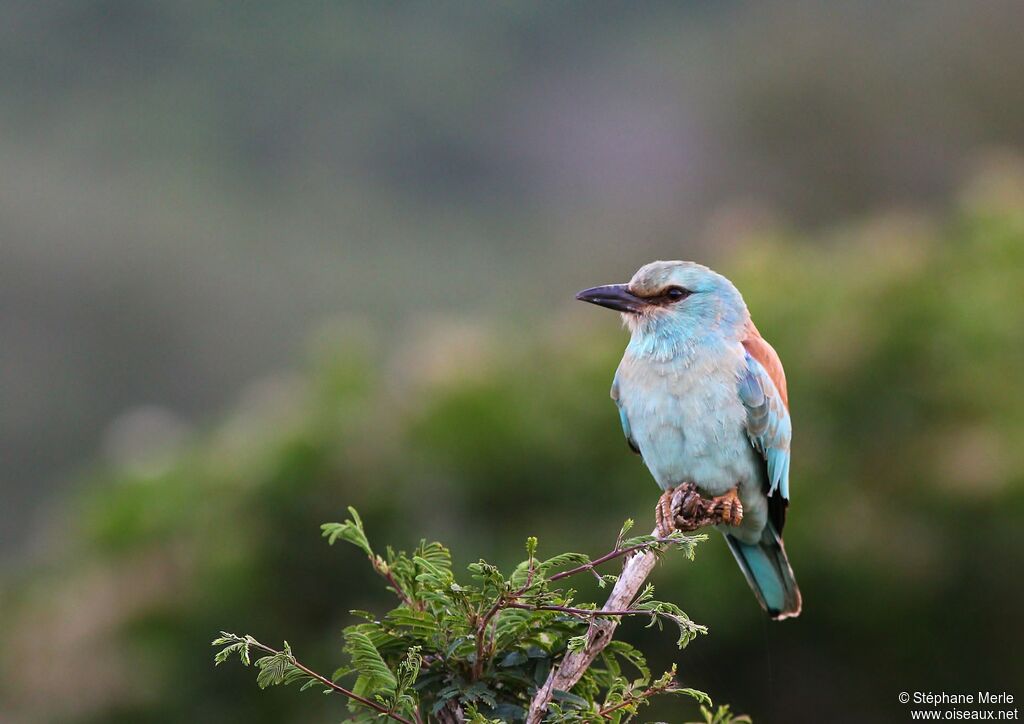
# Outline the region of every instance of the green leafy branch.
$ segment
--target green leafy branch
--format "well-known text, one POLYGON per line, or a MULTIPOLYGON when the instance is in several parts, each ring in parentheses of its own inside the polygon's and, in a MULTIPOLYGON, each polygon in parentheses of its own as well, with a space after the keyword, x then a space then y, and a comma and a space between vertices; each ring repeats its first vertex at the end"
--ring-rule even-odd
POLYGON ((711 705, 711 699, 702 692, 689 688, 680 687, 675 678, 677 668, 673 665, 670 671, 666 672, 656 681, 645 688, 632 684, 622 689, 614 689, 610 691, 603 707, 599 710, 598 715, 602 718, 616 721, 620 721, 623 716, 631 716, 636 714, 641 706, 649 701, 651 697, 660 694, 681 694, 690 696, 695 698, 703 704, 711 705))
POLYGON ((224 631, 211 645, 224 647, 214 656, 215 665, 219 665, 236 655, 245 666, 255 665, 257 672, 257 684, 262 690, 272 685, 285 685, 302 681, 300 691, 319 685, 324 686, 323 694, 340 693, 352 700, 404 724, 421 724, 422 720, 415 711, 412 721, 396 713, 399 704, 411 704, 407 691, 412 683, 419 668, 419 663, 411 652, 409 663, 403 669, 405 681, 400 681, 388 671, 386 678, 389 686, 381 686, 382 692, 391 694, 392 706, 386 706, 381 699, 373 701, 358 694, 307 667, 296 659, 287 641, 283 642, 283 650, 277 650, 262 643, 249 635, 241 636, 224 631), (252 662, 250 653, 254 650, 267 654, 252 662))
POLYGON ((215 657, 217 664, 236 654, 248 666, 251 649, 266 655, 254 662, 259 686, 300 682, 304 688, 321 685, 326 693, 343 693, 356 722, 385 718, 409 724, 517 721, 578 722, 628 721, 655 696, 683 694, 711 706, 707 694, 678 685, 674 669, 654 679, 642 653, 625 642, 608 640, 594 647, 594 631, 627 616, 649 616, 651 626, 667 622, 679 628, 678 647, 683 648, 706 628, 695 623, 675 604, 654 599, 654 587, 631 580, 624 598, 619 574, 602 574, 597 568, 616 560, 625 560, 623 576, 643 560, 648 574, 656 557, 675 549, 691 559, 703 535, 627 536, 633 522, 626 521, 611 551, 595 558, 573 552, 539 558, 537 538, 526 539, 526 559, 507 574, 483 559, 467 567, 468 581, 456 581, 450 552, 439 543, 422 541, 411 554, 389 548, 378 554, 371 545, 357 511, 349 507, 350 518, 321 526, 327 542, 345 541, 361 550, 398 600, 398 606, 380 617, 367 611, 351 611, 360 620, 344 629, 342 651, 350 661, 327 678, 298 663, 287 644, 281 652, 265 646, 251 637, 224 633, 214 643, 222 648, 215 657), (577 592, 561 584, 579 574, 593 574, 601 588, 613 584, 612 606, 577 600, 577 592), (547 686, 553 675, 571 657, 587 659, 563 690, 547 686))

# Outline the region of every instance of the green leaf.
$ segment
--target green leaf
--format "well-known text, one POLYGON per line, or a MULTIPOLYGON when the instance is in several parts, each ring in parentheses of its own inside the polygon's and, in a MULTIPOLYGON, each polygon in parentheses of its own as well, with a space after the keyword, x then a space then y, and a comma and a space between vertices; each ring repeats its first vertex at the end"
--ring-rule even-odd
POLYGON ((328 542, 331 546, 340 538, 360 548, 372 559, 375 555, 365 534, 362 522, 355 508, 349 506, 348 511, 352 517, 343 523, 325 523, 321 527, 323 537, 328 538, 328 542))
POLYGON ((429 612, 401 607, 392 610, 385 617, 384 622, 398 629, 404 629, 399 633, 407 633, 420 640, 428 641, 440 633, 437 621, 429 612))
POLYGON ((452 568, 452 559, 450 551, 440 543, 436 542, 432 542, 428 544, 421 542, 418 557, 422 558, 430 562, 430 564, 436 568, 446 572, 451 576, 452 568))
MULTIPOLYGON (((712 701, 709 695, 703 691, 691 688, 669 688, 664 690, 664 693, 690 696, 696 700, 704 706, 712 706, 712 701)), ((729 707, 724 707, 727 714, 729 707)), ((732 718, 730 721, 739 721, 732 718)))
MULTIPOLYGON (((531 578, 530 570, 536 564, 532 558, 521 562, 517 565, 509 579, 512 589, 519 590, 526 586, 527 581, 531 578)), ((533 578, 535 583, 539 583, 542 579, 537 576, 535 569, 533 578)))
POLYGON ((582 652, 585 648, 587 643, 587 634, 575 636, 568 639, 567 644, 567 651, 574 653, 582 652))
POLYGON ((257 677, 257 684, 262 690, 272 685, 286 684, 309 678, 306 674, 295 666, 290 647, 286 641, 284 645, 284 650, 261 658, 255 661, 255 665, 258 670, 257 677))
POLYGON ((746 715, 742 715, 736 716, 731 714, 729 705, 725 705, 719 706, 715 712, 710 711, 711 704, 709 702, 706 708, 703 704, 700 709, 705 721, 702 724, 752 724, 751 718, 746 715))
POLYGON ((633 602, 632 608, 638 608, 652 599, 654 594, 654 588, 653 584, 647 583, 640 593, 636 597, 633 602))
POLYGON ((554 701, 569 705, 575 708, 586 711, 591 708, 590 702, 583 698, 573 693, 559 690, 555 690, 552 697, 554 701))
POLYGON ((605 650, 608 654, 612 654, 621 658, 631 664, 639 673, 641 677, 635 682, 646 685, 650 680, 651 673, 647 663, 646 658, 640 651, 630 644, 626 642, 618 640, 613 640, 607 646, 605 650))
POLYGON ((417 646, 412 646, 408 651, 405 657, 400 663, 397 670, 395 696, 400 699, 407 691, 413 687, 420 673, 422 664, 422 657, 420 653, 421 647, 417 646))
POLYGON ((415 577, 415 580, 431 588, 448 588, 452 582, 453 578, 451 570, 434 564, 432 561, 420 556, 416 556, 412 559, 419 572, 415 577))
POLYGON ((627 518, 624 522, 617 537, 617 541, 622 541, 627 533, 633 528, 634 522, 632 518, 627 518))
POLYGON ((233 655, 237 655, 245 666, 250 666, 250 645, 253 640, 249 637, 240 637, 234 634, 222 631, 221 636, 214 640, 210 645, 217 646, 223 646, 222 650, 216 653, 214 658, 215 666, 225 662, 233 655))
POLYGON ((497 705, 497 701, 495 693, 482 681, 476 681, 468 687, 462 690, 462 697, 466 700, 474 703, 479 701, 483 702, 492 708, 497 705))
POLYGON ((507 609, 502 612, 494 629, 496 643, 499 650, 505 650, 521 644, 521 638, 530 631, 535 621, 539 620, 533 612, 517 609, 507 609))
POLYGON ((521 651, 512 651, 505 656, 499 663, 498 666, 502 668, 506 668, 518 666, 528 661, 527 655, 521 651))
POLYGON ((699 634, 707 634, 707 627, 694 623, 687 614, 674 604, 661 601, 647 600, 642 603, 633 607, 638 610, 650 611, 652 619, 648 627, 656 625, 661 626, 661 619, 666 618, 674 622, 679 630, 679 637, 677 641, 677 646, 682 649, 699 634))
MULTIPOLYGON (((480 713, 476 706, 472 704, 468 704, 464 712, 467 724, 502 724, 503 721, 508 721, 511 719, 491 719, 480 713)), ((522 719, 521 715, 517 718, 522 719)))
POLYGON ((381 691, 390 697, 394 695, 397 684, 396 675, 390 670, 376 647, 367 635, 359 631, 349 629, 344 632, 345 644, 345 651, 350 655, 354 668, 359 674, 353 690, 363 696, 381 691))
POLYGON ((569 552, 554 556, 540 563, 538 567, 538 573, 542 576, 547 576, 555 569, 566 567, 574 567, 590 563, 590 557, 581 553, 569 552))

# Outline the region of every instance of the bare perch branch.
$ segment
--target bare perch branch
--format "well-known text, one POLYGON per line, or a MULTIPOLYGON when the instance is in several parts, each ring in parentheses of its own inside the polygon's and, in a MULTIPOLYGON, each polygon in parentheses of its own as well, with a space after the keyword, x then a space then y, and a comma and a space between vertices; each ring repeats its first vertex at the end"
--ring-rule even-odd
MULTIPOLYGON (((540 724, 556 690, 568 691, 576 684, 594 660, 611 641, 620 619, 613 617, 592 620, 588 631, 586 645, 578 652, 567 652, 560 664, 552 669, 544 685, 538 689, 531 704, 525 724, 540 724)), ((657 562, 657 555, 648 548, 637 552, 626 560, 623 570, 602 610, 611 611, 627 611, 657 562)), ((656 529, 651 535, 660 536, 656 529)))

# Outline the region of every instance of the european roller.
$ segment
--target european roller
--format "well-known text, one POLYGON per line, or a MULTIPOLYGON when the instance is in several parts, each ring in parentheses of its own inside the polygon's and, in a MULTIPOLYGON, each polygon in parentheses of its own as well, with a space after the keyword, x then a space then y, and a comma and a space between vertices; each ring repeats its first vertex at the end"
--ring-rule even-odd
POLYGON ((782 535, 789 495, 791 425, 785 375, 778 354, 758 332, 740 292, 728 279, 704 266, 687 261, 656 261, 640 268, 627 284, 604 285, 579 292, 577 299, 619 311, 632 336, 616 371, 611 391, 628 445, 637 452, 664 493, 656 509, 660 530, 691 529, 710 524, 722 533, 761 606, 775 620, 799 615, 802 599, 783 545, 782 535))

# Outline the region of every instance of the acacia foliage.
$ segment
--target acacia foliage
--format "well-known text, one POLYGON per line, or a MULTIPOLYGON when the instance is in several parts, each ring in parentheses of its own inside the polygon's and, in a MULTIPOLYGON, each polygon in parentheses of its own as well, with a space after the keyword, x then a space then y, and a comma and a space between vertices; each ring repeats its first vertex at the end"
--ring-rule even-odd
MULTIPOLYGON (((656 599, 649 584, 625 610, 607 611, 590 602, 578 602, 576 590, 561 583, 579 575, 594 575, 602 588, 614 583, 617 576, 599 573, 597 566, 641 550, 680 550, 690 559, 703 536, 627 536, 633 522, 626 521, 611 552, 594 560, 585 554, 570 552, 545 558, 538 555, 537 538, 526 539, 526 558, 507 574, 482 559, 468 566, 465 579, 456 580, 450 551, 440 543, 422 541, 411 554, 388 547, 382 555, 371 546, 357 511, 349 507, 350 519, 322 525, 323 536, 332 544, 340 539, 361 549, 399 603, 382 617, 366 611, 350 611, 359 621, 343 629, 345 663, 328 678, 300 663, 286 642, 280 651, 249 637, 223 632, 213 643, 220 648, 214 659, 219 664, 235 656, 257 669, 258 686, 295 683, 346 696, 353 721, 384 719, 415 723, 435 720, 444 711, 460 710, 467 720, 476 724, 524 720, 532 697, 564 652, 584 648, 589 623, 599 616, 640 616, 652 626, 670 625, 678 634, 677 645, 681 648, 706 631, 674 604, 656 599)), ((642 652, 623 640, 615 640, 604 649, 571 692, 557 692, 545 718, 545 722, 629 722, 654 695, 683 695, 699 701, 708 722, 743 722, 723 707, 713 712, 708 694, 679 684, 674 667, 655 676, 642 652)))

